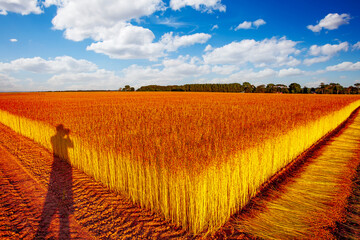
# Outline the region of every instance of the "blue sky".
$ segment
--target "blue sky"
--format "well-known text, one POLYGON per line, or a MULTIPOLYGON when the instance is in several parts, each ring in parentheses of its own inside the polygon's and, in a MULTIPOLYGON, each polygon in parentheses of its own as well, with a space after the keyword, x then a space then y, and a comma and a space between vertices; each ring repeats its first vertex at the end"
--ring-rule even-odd
POLYGON ((153 84, 165 85, 195 83, 240 83, 247 81, 255 85, 274 83, 288 84, 296 82, 309 87, 317 86, 322 82, 327 83, 336 82, 348 87, 360 81, 360 2, 356 0, 330 1, 290 0, 268 1, 184 0, 139 0, 135 1, 119 0, 47 0, 43 1, 31 0, 0 0, 0 91, 24 91, 106 89, 114 90, 127 84, 136 87, 153 84))

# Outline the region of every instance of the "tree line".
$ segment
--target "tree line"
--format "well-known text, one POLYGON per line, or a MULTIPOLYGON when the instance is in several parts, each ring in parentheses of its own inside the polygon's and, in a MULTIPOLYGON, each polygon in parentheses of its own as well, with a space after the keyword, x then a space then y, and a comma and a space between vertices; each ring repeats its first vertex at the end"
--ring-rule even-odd
MULTIPOLYGON (((322 83, 317 87, 308 88, 307 86, 301 87, 301 85, 297 83, 292 83, 288 86, 283 84, 275 84, 271 83, 264 85, 254 86, 248 82, 244 82, 243 84, 238 83, 222 84, 196 84, 174 85, 162 86, 158 85, 154 85, 142 86, 135 91, 174 91, 197 92, 223 92, 266 93, 285 93, 322 94, 360 94, 360 83, 355 83, 354 86, 344 87, 337 83, 332 83, 328 84, 322 83)), ((118 89, 121 91, 134 91, 135 89, 127 85, 122 89, 118 89)))

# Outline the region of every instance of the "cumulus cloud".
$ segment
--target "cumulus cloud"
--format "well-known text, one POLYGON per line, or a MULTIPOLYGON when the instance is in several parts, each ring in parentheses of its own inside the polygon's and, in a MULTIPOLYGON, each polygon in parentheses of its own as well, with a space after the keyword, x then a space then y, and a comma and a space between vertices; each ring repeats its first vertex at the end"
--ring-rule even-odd
POLYGON ((329 66, 325 69, 328 71, 356 71, 360 70, 360 62, 353 63, 351 62, 343 62, 337 65, 329 66))
POLYGON ((319 56, 321 57, 316 57, 304 59, 303 63, 306 65, 310 66, 311 65, 316 63, 325 62, 329 60, 330 58, 331 60, 331 56, 319 56))
POLYGON ((240 65, 248 63, 251 63, 258 67, 273 66, 282 66, 284 65, 293 66, 297 65, 301 62, 292 56, 297 54, 300 52, 295 47, 297 43, 284 37, 279 39, 275 38, 265 39, 261 41, 257 41, 252 39, 246 39, 239 42, 235 41, 222 47, 220 47, 206 53, 203 57, 205 62, 209 64, 231 64, 240 65))
POLYGON ((0 3, 0 15, 7 15, 9 11, 10 12, 18 13, 22 15, 27 15, 32 13, 37 14, 43 13, 42 12, 41 8, 40 8, 37 0, 15 0, 17 1, 11 0, 1 0, 0 3))
POLYGON ((179 10, 184 7, 189 6, 199 11, 206 12, 212 12, 215 10, 217 10, 221 12, 225 12, 226 10, 226 6, 222 4, 221 5, 221 0, 171 0, 170 3, 170 7, 174 10, 179 10))
POLYGON ((81 41, 88 38, 95 41, 86 48, 86 49, 107 55, 112 58, 123 59, 147 59, 154 60, 160 57, 166 56, 166 51, 176 51, 179 47, 188 46, 193 44, 206 42, 211 36, 208 34, 200 33, 184 36, 173 36, 173 32, 162 35, 161 41, 155 42, 155 35, 151 30, 140 26, 134 26, 130 21, 140 19, 141 17, 148 16, 158 11, 166 10, 162 0, 119 1, 115 0, 107 1, 105 5, 100 1, 96 1, 78 0, 74 1, 56 0, 46 0, 45 6, 55 5, 58 7, 57 14, 52 21, 55 30, 64 30, 65 38, 75 41, 81 41))
POLYGON ((133 65, 123 70, 124 76, 125 81, 132 81, 133 85, 137 87, 142 85, 159 84, 177 84, 181 81, 188 79, 192 79, 194 77, 198 77, 210 73, 211 69, 208 65, 204 65, 199 59, 195 57, 184 56, 180 56, 175 59, 166 59, 162 61, 161 66, 145 66, 133 65))
POLYGON ((117 89, 124 84, 123 80, 118 76, 116 76, 114 72, 101 69, 99 69, 93 72, 84 72, 74 73, 70 72, 56 75, 52 76, 47 82, 51 89, 74 90, 113 90, 117 89))
POLYGON ((349 46, 348 42, 343 42, 343 43, 331 45, 332 44, 326 44, 322 46, 314 45, 311 46, 309 52, 310 54, 314 56, 325 55, 334 55, 340 51, 347 51, 349 46))
POLYGON ((213 48, 209 43, 205 48, 204 51, 206 52, 214 50, 213 49, 213 48))
POLYGON ((91 1, 83 0, 69 1, 63 0, 53 1, 45 0, 45 6, 55 5, 58 7, 57 14, 52 21, 55 30, 65 30, 65 37, 70 40, 79 41, 83 40, 87 38, 92 38, 97 41, 105 38, 109 35, 113 36, 118 33, 122 26, 124 27, 128 26, 127 22, 134 19, 138 19, 144 16, 148 16, 157 11, 165 9, 162 0, 150 0, 126 1, 108 0, 105 5, 102 1, 91 1))
POLYGON ((349 14, 343 14, 339 15, 338 13, 329 13, 325 18, 320 20, 320 22, 316 25, 308 25, 307 28, 312 31, 315 32, 320 32, 323 28, 329 30, 339 29, 337 28, 340 26, 346 24, 348 24, 351 18, 349 14))
POLYGON ((22 58, 14 60, 9 63, 4 63, 0 62, 0 72, 28 71, 28 72, 44 74, 52 74, 68 72, 76 72, 93 71, 97 69, 97 67, 95 64, 83 59, 78 60, 68 56, 64 56, 60 57, 57 57, 53 59, 46 60, 42 58, 38 57, 30 58, 22 58))
POLYGON ((236 31, 240 29, 250 29, 252 25, 252 22, 244 21, 244 22, 238 25, 234 30, 236 31))
POLYGON ((117 89, 124 84, 123 79, 115 74, 114 72, 103 69, 99 69, 97 65, 84 59, 77 59, 67 56, 64 56, 46 60, 40 57, 28 58, 20 58, 7 63, 0 62, 0 91, 28 91, 32 89, 39 90, 74 90, 117 89), (27 76, 35 76, 35 80, 25 79, 19 80, 10 75, 19 72, 28 72, 27 76), (29 80, 31 83, 29 86, 29 80))
POLYGON ((18 40, 13 38, 14 39, 9 39, 10 42, 18 42, 18 40))
POLYGON ((239 70, 239 67, 235 65, 216 65, 212 67, 212 72, 223 75, 227 75, 231 74, 236 71, 239 70))
POLYGON ((341 43, 332 45, 330 44, 326 44, 322 46, 314 45, 311 46, 309 50, 309 55, 316 56, 312 58, 304 59, 303 63, 306 65, 311 65, 315 63, 323 62, 327 61, 336 54, 341 51, 348 51, 349 46, 348 42, 345 42, 341 43))
POLYGON ((284 77, 295 76, 304 74, 304 71, 301 70, 296 68, 290 68, 286 69, 281 69, 278 74, 279 77, 284 77))
POLYGON ((6 74, 0 73, 0 92, 18 91, 19 90, 19 86, 18 84, 19 80, 6 74))
POLYGON ((266 24, 266 23, 263 19, 259 19, 257 20, 252 22, 246 21, 245 21, 237 26, 234 30, 236 31, 242 29, 246 29, 257 28, 262 25, 266 24))
POLYGON ((247 82, 254 83, 258 81, 267 80, 265 79, 270 80, 272 81, 274 77, 276 77, 278 73, 274 70, 269 68, 265 68, 265 69, 259 71, 255 71, 252 69, 241 70, 236 72, 232 74, 227 77, 217 78, 212 79, 211 82, 216 83, 230 83, 239 82, 239 83, 243 82, 247 82))
POLYGON ((175 51, 179 48, 181 47, 193 45, 197 43, 201 43, 199 44, 206 43, 211 37, 211 35, 209 34, 202 33, 198 33, 190 35, 180 36, 173 36, 173 32, 169 32, 171 33, 164 34, 161 39, 160 43, 164 45, 164 48, 168 51, 175 51))
POLYGON ((258 28, 259 26, 267 24, 266 23, 263 19, 259 19, 255 21, 254 20, 253 25, 258 28))
POLYGON ((112 58, 123 59, 135 59, 144 58, 152 60, 165 56, 164 51, 176 51, 178 48, 193 45, 197 43, 206 43, 211 37, 211 35, 202 33, 198 33, 190 35, 180 36, 174 36, 172 32, 164 34, 159 42, 153 42, 155 37, 151 30, 140 27, 129 25, 128 26, 120 29, 118 34, 113 38, 106 38, 106 40, 94 43, 87 47, 87 50, 92 50, 98 53, 106 54, 112 58))

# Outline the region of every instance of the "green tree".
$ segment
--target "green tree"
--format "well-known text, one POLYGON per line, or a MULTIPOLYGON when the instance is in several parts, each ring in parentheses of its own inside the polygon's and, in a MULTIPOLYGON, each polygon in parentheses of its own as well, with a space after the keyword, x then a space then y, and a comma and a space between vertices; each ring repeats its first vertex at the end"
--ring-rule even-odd
POLYGON ((260 85, 256 87, 255 92, 258 93, 265 93, 266 92, 266 88, 265 85, 260 85))
POLYGON ((272 93, 276 92, 275 88, 273 87, 276 86, 272 83, 268 83, 270 84, 267 84, 266 89, 266 93, 272 93))
POLYGON ((357 89, 358 90, 357 93, 360 94, 360 83, 355 83, 354 85, 357 89))
POLYGON ((250 93, 253 92, 253 86, 248 82, 244 82, 243 85, 244 90, 246 93, 250 93))
POLYGON ((297 83, 291 83, 289 86, 289 92, 292 93, 301 93, 302 91, 301 86, 297 83))

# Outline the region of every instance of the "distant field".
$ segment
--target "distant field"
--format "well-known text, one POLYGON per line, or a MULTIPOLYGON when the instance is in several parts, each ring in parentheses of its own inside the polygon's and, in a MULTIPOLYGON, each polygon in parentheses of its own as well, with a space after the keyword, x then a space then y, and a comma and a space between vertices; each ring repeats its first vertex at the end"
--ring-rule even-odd
POLYGON ((66 158, 75 166, 115 190, 126 192, 134 202, 156 211, 194 233, 215 231, 235 212, 245 205, 257 192, 262 184, 287 164, 347 118, 360 104, 360 96, 255 94, 191 93, 128 93, 108 92, 83 93, 30 93, 0 94, 0 121, 20 133, 33 139, 57 154, 66 158), (56 134, 55 128, 60 124, 69 129, 73 147, 54 149, 50 139, 56 134))

